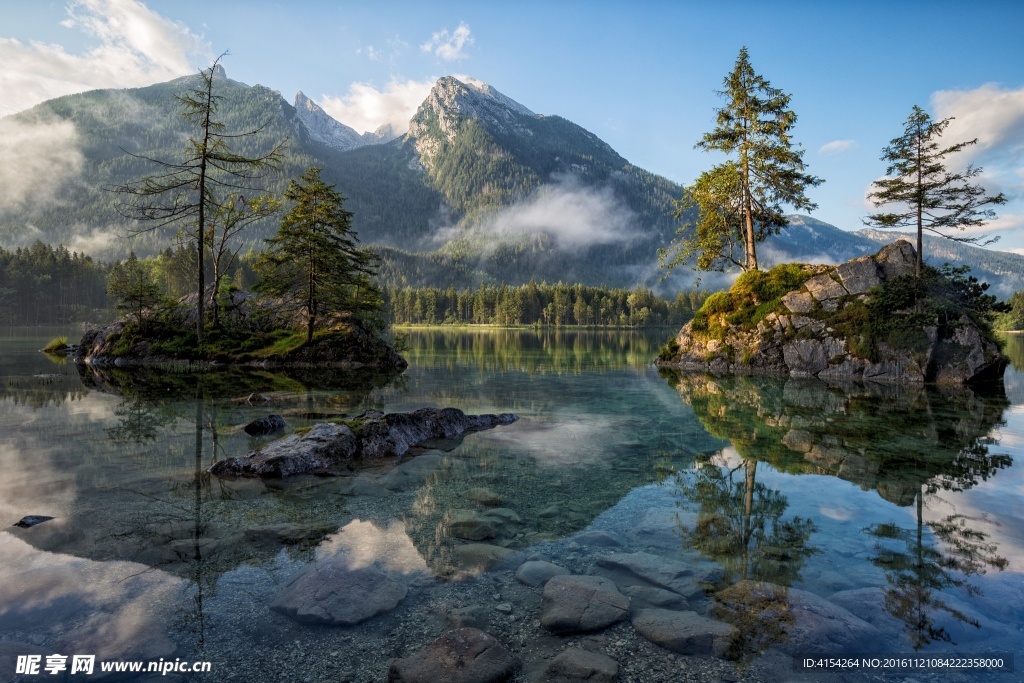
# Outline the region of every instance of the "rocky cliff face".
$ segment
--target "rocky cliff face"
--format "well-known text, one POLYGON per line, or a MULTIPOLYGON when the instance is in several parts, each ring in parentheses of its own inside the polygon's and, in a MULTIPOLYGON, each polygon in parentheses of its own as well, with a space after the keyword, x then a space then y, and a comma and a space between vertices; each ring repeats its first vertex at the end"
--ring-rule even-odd
MULTIPOLYGON (((754 324, 736 320, 736 311, 710 312, 686 324, 675 339, 670 357, 659 359, 661 365, 723 373, 759 372, 809 377, 921 383, 964 384, 1001 378, 1007 362, 998 346, 967 311, 952 311, 945 301, 940 312, 935 312, 936 306, 920 305, 889 311, 882 322, 890 333, 877 335, 879 307, 871 304, 878 296, 886 296, 886 283, 910 282, 915 270, 916 252, 910 243, 902 240, 883 247, 877 254, 858 258, 837 266, 803 266, 804 283, 782 296, 779 306, 754 324)), ((764 304, 755 299, 750 305, 764 304)))

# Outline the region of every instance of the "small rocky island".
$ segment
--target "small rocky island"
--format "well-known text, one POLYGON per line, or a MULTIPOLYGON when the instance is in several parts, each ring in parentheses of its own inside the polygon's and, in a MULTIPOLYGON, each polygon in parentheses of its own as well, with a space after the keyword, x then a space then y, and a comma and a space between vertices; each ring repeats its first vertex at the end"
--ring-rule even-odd
POLYGON ((456 408, 423 408, 412 412, 384 414, 380 411, 367 411, 345 423, 319 423, 303 434, 293 434, 240 457, 229 458, 216 463, 207 470, 213 475, 224 478, 244 477, 279 478, 302 474, 330 474, 333 469, 346 466, 356 460, 364 463, 399 458, 414 447, 441 440, 454 440, 466 433, 510 424, 518 420, 518 416, 509 413, 501 414, 468 415, 456 408))
MULTIPOLYGON (((356 320, 339 316, 325 322, 309 342, 301 329, 303 321, 283 312, 274 300, 261 299, 243 290, 231 293, 217 321, 208 331, 202 345, 196 341, 196 295, 182 297, 174 307, 148 315, 126 316, 102 328, 89 330, 73 350, 75 363, 98 367, 122 367, 173 364, 183 362, 214 367, 218 365, 249 365, 265 367, 310 367, 367 368, 385 372, 405 369, 408 364, 385 340, 356 320)), ((212 293, 207 295, 207 308, 213 307, 212 293)))
POLYGON ((916 252, 909 242, 901 240, 883 247, 877 254, 861 257, 836 266, 785 264, 768 271, 750 271, 741 276, 729 291, 713 295, 662 351, 657 362, 660 366, 724 374, 759 373, 838 379, 917 383, 968 384, 1001 379, 1007 363, 983 310, 994 298, 984 294, 984 287, 957 270, 927 268, 920 278, 915 275, 916 252))

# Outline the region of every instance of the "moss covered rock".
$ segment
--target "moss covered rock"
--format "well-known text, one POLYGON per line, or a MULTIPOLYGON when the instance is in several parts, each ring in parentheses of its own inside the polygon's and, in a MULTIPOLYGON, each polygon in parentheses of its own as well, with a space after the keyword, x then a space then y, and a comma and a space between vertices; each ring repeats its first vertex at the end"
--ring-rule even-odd
POLYGON ((796 376, 921 383, 966 384, 1001 378, 1007 364, 984 313, 984 288, 955 270, 943 273, 931 268, 919 278, 915 276, 916 253, 910 243, 902 240, 883 247, 878 253, 833 266, 786 264, 767 271, 751 271, 741 276, 729 291, 713 295, 664 350, 658 365, 723 373, 760 372, 796 376))

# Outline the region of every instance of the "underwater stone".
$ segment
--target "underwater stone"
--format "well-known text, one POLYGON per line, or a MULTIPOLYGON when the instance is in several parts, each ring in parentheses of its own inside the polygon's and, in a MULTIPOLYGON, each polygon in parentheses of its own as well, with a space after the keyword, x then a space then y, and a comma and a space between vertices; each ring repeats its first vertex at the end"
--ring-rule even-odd
POLYGON ((286 422, 282 416, 274 414, 256 419, 245 425, 243 429, 248 434, 252 436, 271 434, 283 430, 286 426, 286 422))
POLYGON ((461 628, 444 634, 414 655, 390 662, 387 683, 502 683, 512 677, 518 665, 517 660, 491 635, 475 628, 461 628))

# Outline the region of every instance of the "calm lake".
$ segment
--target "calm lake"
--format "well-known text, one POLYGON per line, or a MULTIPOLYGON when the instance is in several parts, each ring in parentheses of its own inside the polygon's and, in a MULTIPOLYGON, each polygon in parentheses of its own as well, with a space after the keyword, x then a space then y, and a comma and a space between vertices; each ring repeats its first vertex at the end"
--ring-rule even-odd
POLYGON ((409 370, 393 378, 318 371, 295 374, 84 371, 38 353, 54 331, 0 330, 0 680, 102 679, 101 662, 210 663, 210 673, 141 673, 133 680, 214 681, 385 681, 391 659, 410 657, 456 626, 472 625, 491 633, 520 664, 515 681, 544 680, 545 667, 567 647, 615 659, 621 681, 853 680, 1024 681, 1024 336, 1010 337, 1005 391, 995 393, 661 373, 649 363, 670 331, 628 332, 415 330, 408 335, 409 370), (215 460, 244 454, 274 437, 249 437, 240 427, 258 417, 280 413, 292 430, 373 410, 404 411, 426 406, 457 407, 468 413, 517 413, 520 421, 416 451, 393 466, 268 482, 219 480, 204 472, 215 460), (629 599, 629 612, 607 626, 557 636, 544 626, 543 586, 515 575, 525 562, 552 562, 575 575, 598 575, 629 599), (299 573, 324 577, 309 601, 380 613, 351 625, 302 621, 274 608, 299 573), (349 572, 372 566, 398 592, 396 605, 362 583, 329 585, 339 565, 349 572), (716 620, 719 635, 679 642, 682 615, 716 620), (39 655, 40 676, 17 674, 18 655, 39 655), (74 655, 95 655, 94 674, 70 674, 74 655), (10 526, 28 514, 54 518, 29 528, 10 526), (821 670, 821 658, 847 656, 844 669, 821 670), (971 672, 981 659, 1002 661, 1002 671, 971 672))

